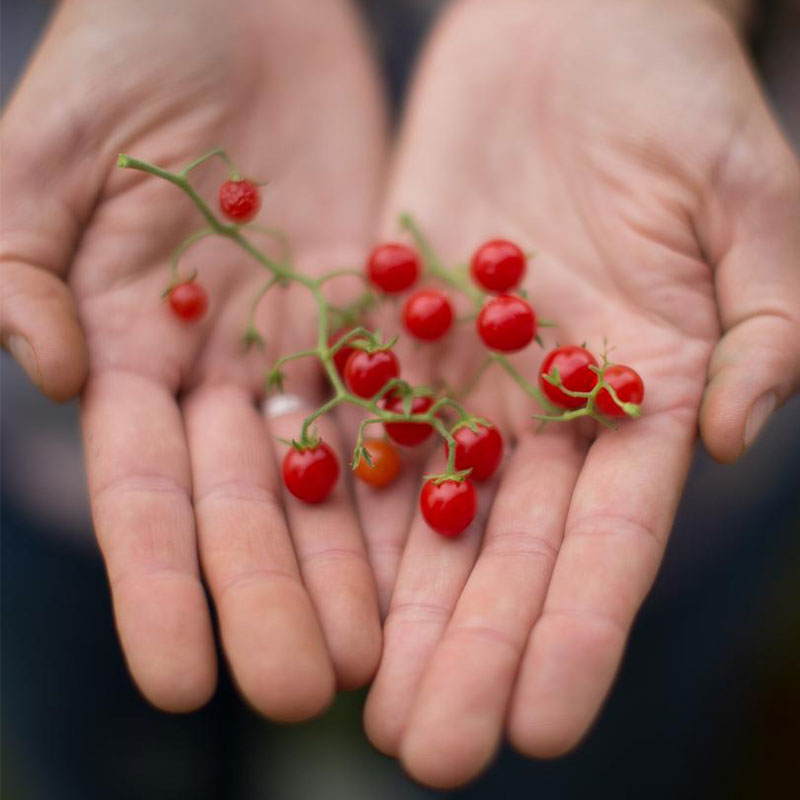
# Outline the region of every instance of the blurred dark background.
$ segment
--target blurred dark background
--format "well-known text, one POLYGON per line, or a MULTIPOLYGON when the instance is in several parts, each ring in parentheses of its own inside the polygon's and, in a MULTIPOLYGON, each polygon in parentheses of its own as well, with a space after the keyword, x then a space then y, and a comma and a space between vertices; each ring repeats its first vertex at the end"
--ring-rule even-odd
MULTIPOLYGON (((152 710, 131 687, 115 637, 104 573, 93 539, 86 501, 75 406, 55 407, 38 397, 9 358, 2 355, 0 401, 2 445, 2 675, 0 685, 2 796, 6 800, 206 800, 408 799, 457 796, 467 798, 754 798, 800 798, 800 436, 800 400, 791 401, 771 422, 758 444, 734 467, 720 467, 698 450, 661 575, 637 622, 618 683, 596 728, 576 752, 556 762, 532 762, 505 751, 491 772, 461 792, 442 794, 420 789, 366 743, 360 724, 362 694, 342 696, 323 719, 297 728, 273 726, 256 717, 239 700, 224 675, 215 699, 200 713, 173 717, 152 710)), ((775 109, 796 146, 800 148, 800 2, 767 2, 754 34, 754 52, 775 109)), ((416 0, 392 3, 370 0, 363 4, 395 103, 403 90, 413 55, 439 3, 416 0)), ((8 98, 51 8, 45 0, 3 0, 0 27, 2 101, 8 98)))

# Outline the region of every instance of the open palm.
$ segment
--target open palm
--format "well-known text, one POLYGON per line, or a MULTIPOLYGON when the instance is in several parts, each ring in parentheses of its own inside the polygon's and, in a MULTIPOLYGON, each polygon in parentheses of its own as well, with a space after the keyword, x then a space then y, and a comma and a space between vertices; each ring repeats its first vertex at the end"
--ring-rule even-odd
MULTIPOLYGON (((796 164, 765 108, 734 35, 720 18, 697 3, 671 4, 577 0, 530 3, 509 0, 491 4, 466 3, 443 22, 425 58, 408 108, 387 204, 387 219, 411 210, 448 263, 463 262, 482 240, 503 235, 536 252, 526 287, 539 316, 558 321, 555 331, 542 331, 549 343, 581 343, 602 352, 604 338, 615 347, 610 358, 636 367, 647 385, 642 418, 615 431, 556 425, 534 434, 533 404, 509 378, 492 366, 466 401, 471 411, 493 420, 506 434, 511 455, 481 504, 492 509, 456 543, 433 536, 418 515, 411 520, 410 480, 388 500, 362 495, 362 516, 384 606, 389 600, 383 658, 365 710, 368 734, 379 749, 401 756, 414 777, 440 787, 463 783, 489 761, 506 726, 512 742, 529 755, 553 756, 576 744, 594 718, 615 674, 632 621, 658 570, 688 466, 699 420, 709 450, 723 461, 737 457, 772 407, 792 392, 800 371, 800 279, 796 259, 800 242, 800 183, 796 164), (394 512, 374 513, 377 502, 395 504, 394 512)), ((411 377, 459 386, 483 359, 474 333, 460 331, 438 350, 409 354, 411 377)), ((513 361, 531 379, 543 352, 533 347, 513 361)))

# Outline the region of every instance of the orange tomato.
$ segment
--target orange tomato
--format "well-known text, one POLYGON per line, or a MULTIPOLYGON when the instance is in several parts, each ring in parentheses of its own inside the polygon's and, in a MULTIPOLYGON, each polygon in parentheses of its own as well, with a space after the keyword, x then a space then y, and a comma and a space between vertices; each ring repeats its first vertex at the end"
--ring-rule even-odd
POLYGON ((401 461, 397 450, 391 443, 384 439, 368 439, 364 441, 364 446, 373 461, 371 467, 363 457, 354 471, 358 479, 375 488, 382 488, 387 486, 395 480, 401 468, 401 461))

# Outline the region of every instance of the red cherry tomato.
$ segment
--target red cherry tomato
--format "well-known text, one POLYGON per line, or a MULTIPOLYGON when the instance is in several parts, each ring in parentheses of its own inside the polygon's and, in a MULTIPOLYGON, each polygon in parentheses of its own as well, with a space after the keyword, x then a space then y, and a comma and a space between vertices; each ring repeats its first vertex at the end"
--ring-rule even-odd
POLYGON ((251 221, 257 214, 261 205, 261 197, 259 187, 247 180, 228 180, 221 185, 219 192, 219 200, 220 208, 224 216, 237 223, 245 223, 251 221))
POLYGON ((294 496, 306 503, 320 503, 326 499, 334 487, 338 478, 339 470, 338 460, 332 449, 323 441, 316 446, 299 450, 294 447, 290 448, 284 458, 282 468, 284 484, 294 496))
MULTIPOLYGON (((644 396, 644 385, 640 376, 630 367, 623 365, 614 365, 606 369, 603 378, 613 388, 621 402, 626 403, 641 404, 644 396)), ((626 416, 625 412, 613 399, 611 395, 605 388, 601 388, 595 398, 596 409, 608 417, 622 417, 626 416)))
MULTIPOLYGON (((348 360, 351 355, 357 351, 357 349, 346 345, 336 351, 333 357, 334 363, 340 376, 344 378, 344 371, 348 360)), ((332 346, 353 329, 350 327, 345 327, 332 334, 328 339, 328 347, 332 346)))
POLYGON ((399 373, 399 364, 393 352, 389 350, 379 351, 371 353, 361 350, 356 350, 348 359, 345 368, 345 381, 350 391, 362 398, 371 398, 382 389, 388 381, 398 377, 399 373))
POLYGON ((556 348, 548 353, 540 366, 539 375, 539 386, 546 397, 554 404, 563 408, 572 410, 584 406, 586 402, 585 398, 569 396, 545 379, 544 375, 552 375, 554 369, 557 369, 563 386, 570 391, 591 392, 599 378, 589 367, 598 365, 594 357, 586 348, 573 345, 569 345, 556 348))
POLYGON ((418 290, 410 296, 404 305, 403 316, 405 328, 416 338, 426 341, 434 341, 445 335, 452 325, 454 314, 451 302, 443 292, 433 289, 418 290))
POLYGON ((420 264, 419 259, 415 251, 406 245, 399 243, 383 243, 374 248, 367 261, 367 272, 369 280, 378 288, 386 293, 398 293, 410 288, 416 281, 420 272, 420 264))
POLYGON ((514 243, 504 239, 495 239, 486 242, 474 253, 471 263, 471 274, 475 282, 486 291, 494 293, 505 293, 518 286, 524 277, 526 266, 526 257, 522 250, 514 243))
MULTIPOLYGON (((388 436, 400 445, 411 447, 418 446, 428 438, 434 431, 433 427, 427 423, 403 422, 383 423, 388 436)), ((426 396, 417 396, 412 399, 411 414, 421 414, 427 412, 433 404, 433 398, 426 396)), ((399 414, 405 414, 403 399, 399 395, 391 394, 384 402, 384 409, 399 414)))
POLYGON ((472 469, 469 478, 478 481, 483 481, 487 479, 495 472, 501 461, 503 453, 503 438, 496 427, 478 424, 476 433, 466 426, 459 428, 454 434, 456 445, 455 465, 457 470, 472 469))
POLYGON ((420 498, 420 508, 426 523, 436 532, 444 537, 453 538, 459 535, 470 525, 477 511, 477 494, 471 481, 467 478, 461 481, 449 480, 436 484, 431 478, 424 483, 420 498))
POLYGON ((208 297, 204 288, 193 280, 175 285, 169 292, 169 304, 174 314, 185 321, 194 321, 200 319, 206 312, 208 305, 208 297))
POLYGON ((368 452, 372 460, 371 467, 363 457, 360 461, 354 471, 355 476, 363 482, 375 488, 382 488, 388 486, 396 479, 401 467, 401 460, 396 448, 389 442, 383 439, 366 439, 363 446, 368 452))
POLYGON ((501 295, 487 301, 478 315, 477 328, 479 335, 488 348, 502 352, 513 352, 523 349, 532 341, 536 333, 536 319, 534 311, 526 301, 519 297, 508 295, 501 295))

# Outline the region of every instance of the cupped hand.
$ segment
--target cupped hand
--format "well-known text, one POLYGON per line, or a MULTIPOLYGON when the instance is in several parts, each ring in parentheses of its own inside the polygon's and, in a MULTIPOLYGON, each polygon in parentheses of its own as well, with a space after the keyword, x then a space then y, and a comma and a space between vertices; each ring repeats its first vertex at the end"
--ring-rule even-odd
MULTIPOLYGON (((658 571, 699 427, 709 452, 722 461, 734 460, 749 445, 772 409, 796 389, 800 378, 800 188, 798 165, 770 116, 735 34, 726 21, 700 3, 569 0, 466 2, 444 18, 424 58, 406 115, 387 202, 387 235, 397 212, 411 211, 446 261, 462 264, 485 239, 503 235, 536 252, 526 286, 538 314, 559 324, 541 333, 549 344, 583 342, 599 355, 605 338, 613 345, 612 360, 634 366, 647 385, 642 419, 623 422, 617 431, 553 424, 535 434, 534 405, 505 374, 491 367, 465 404, 502 427, 511 451, 497 482, 483 491, 484 516, 457 541, 440 539, 410 512, 418 480, 409 480, 388 499, 362 493, 362 516, 383 603, 388 604, 382 661, 365 709, 367 732, 378 748, 400 757, 415 778, 441 788, 463 783, 486 766, 505 731, 520 752, 552 757, 573 747, 588 729, 613 681, 631 624, 658 571)), ((460 386, 484 357, 472 329, 461 329, 440 347, 407 353, 410 377, 460 386)), ((534 346, 512 360, 532 380, 544 352, 534 346)))
MULTIPOLYGON (((321 270, 359 260, 370 231, 383 158, 383 110, 366 47, 351 8, 343 2, 182 2, 78 0, 61 5, 3 121, 4 164, 2 230, 3 340, 41 389, 54 399, 67 399, 80 390, 90 494, 97 535, 107 565, 119 633, 132 675, 152 703, 170 710, 188 710, 206 701, 215 686, 216 656, 204 580, 216 608, 225 653, 237 684, 257 709, 277 719, 298 719, 321 711, 337 685, 351 688, 370 679, 379 658, 380 632, 375 590, 354 513, 342 486, 323 507, 305 507, 280 492, 275 437, 296 435, 300 411, 265 424, 256 405, 268 360, 315 343, 316 324, 303 289, 266 297, 256 319, 266 343, 266 353, 244 356, 241 344, 251 302, 269 275, 228 241, 205 239, 188 252, 179 269, 188 276, 195 268, 211 299, 206 318, 191 325, 178 320, 159 299, 169 279, 169 255, 184 237, 204 224, 199 212, 177 188, 151 176, 115 169, 120 150, 175 171, 216 145, 225 147, 246 176, 266 181, 260 222, 285 231, 300 269, 321 270)), ((220 160, 211 160, 190 173, 197 190, 211 202, 228 171, 220 160)), ((314 403, 318 375, 302 372, 292 390, 314 403)), ((259 246, 270 248, 269 239, 252 234, 259 246)))

